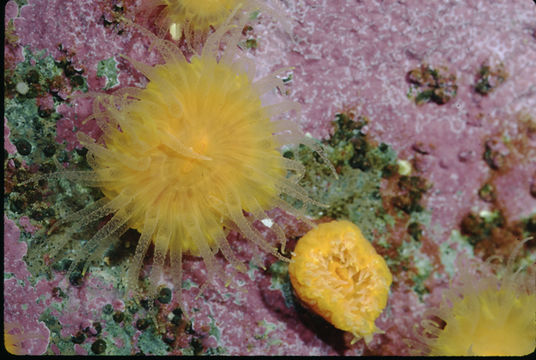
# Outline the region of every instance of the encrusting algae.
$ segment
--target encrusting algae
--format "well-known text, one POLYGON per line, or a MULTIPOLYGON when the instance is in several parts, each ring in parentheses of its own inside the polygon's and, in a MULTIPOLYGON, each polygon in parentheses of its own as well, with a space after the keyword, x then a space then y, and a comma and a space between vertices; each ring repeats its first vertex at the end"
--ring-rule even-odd
POLYGON ((289 269, 289 274, 292 285, 299 298, 316 313, 339 329, 352 333, 355 337, 354 341, 363 338, 368 343, 379 330, 374 322, 386 306, 390 286, 392 282, 392 276, 384 260, 364 237, 357 225, 345 220, 320 224, 301 238, 294 250, 289 269))

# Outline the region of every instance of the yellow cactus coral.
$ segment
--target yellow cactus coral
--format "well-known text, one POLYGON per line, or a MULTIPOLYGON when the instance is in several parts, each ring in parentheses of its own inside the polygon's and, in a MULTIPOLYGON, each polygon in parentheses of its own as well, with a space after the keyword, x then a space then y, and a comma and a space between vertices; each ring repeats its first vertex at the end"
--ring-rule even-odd
POLYGON ((378 329, 374 323, 386 305, 392 276, 383 258, 377 254, 374 248, 363 236, 359 228, 349 221, 334 221, 319 225, 300 239, 294 251, 289 268, 290 281, 298 297, 314 311, 339 329, 350 332, 358 339, 363 338, 368 343, 378 329))
MULTIPOLYGON (((513 255, 505 268, 499 268, 498 274, 491 271, 489 262, 479 267, 477 274, 471 273, 467 270, 461 270, 461 284, 450 288, 444 294, 443 301, 439 309, 430 309, 424 317, 431 318, 423 321, 424 331, 418 342, 408 341, 413 346, 417 353, 430 355, 449 356, 475 355, 480 356, 513 356, 526 355, 535 351, 536 345, 536 278, 533 273, 535 269, 530 267, 524 271, 514 271, 513 255), (432 320, 441 319, 444 325, 432 320)), ((513 251, 514 256, 519 251, 513 251)))

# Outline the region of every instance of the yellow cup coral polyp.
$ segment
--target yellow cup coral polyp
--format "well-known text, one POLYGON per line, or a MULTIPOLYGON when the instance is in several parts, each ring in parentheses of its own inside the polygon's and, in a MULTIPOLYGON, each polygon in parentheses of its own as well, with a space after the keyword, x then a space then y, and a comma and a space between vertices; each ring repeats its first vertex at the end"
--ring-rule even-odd
POLYGON ((378 331, 375 321, 386 305, 392 276, 383 258, 377 254, 374 248, 363 236, 359 228, 349 221, 333 221, 333 222, 321 224, 300 239, 294 251, 289 268, 290 279, 297 296, 315 312, 339 329, 350 332, 357 338, 364 338, 368 343, 372 338, 374 333, 378 331))
MULTIPOLYGON (((296 126, 277 116, 296 107, 294 103, 285 101, 269 106, 262 105, 261 95, 284 83, 274 73, 255 81, 255 64, 240 54, 237 44, 242 27, 222 26, 209 37, 201 53, 187 61, 175 44, 159 39, 153 38, 166 63, 154 67, 129 59, 149 80, 145 89, 125 88, 111 94, 94 94, 94 118, 105 133, 98 143, 80 132, 78 138, 88 150, 88 161, 94 170, 88 173, 66 172, 64 176, 100 187, 106 197, 69 218, 78 220, 80 226, 107 214, 115 214, 88 242, 84 253, 78 254, 77 261, 89 253, 89 260, 99 259, 107 248, 112 235, 120 235, 129 228, 136 228, 141 234, 128 274, 129 286, 135 289, 143 259, 150 244, 154 242, 154 259, 150 281, 154 291, 167 256, 169 255, 177 290, 181 288, 181 260, 184 253, 202 256, 211 275, 215 274, 214 255, 219 251, 237 268, 244 270, 243 264, 236 259, 226 239, 227 232, 233 228, 264 250, 284 259, 273 245, 266 242, 252 222, 268 218, 264 211, 273 207, 292 208, 279 198, 282 192, 306 203, 314 203, 297 184, 303 171, 303 165, 283 157, 279 151, 284 141, 301 142, 321 151, 312 139, 305 138, 296 126), (219 50, 221 37, 231 31, 224 51, 219 50)), ((283 246, 285 241, 284 231, 275 222, 272 227, 283 246)))
POLYGON ((531 354, 536 348, 536 278, 533 267, 520 271, 514 271, 513 255, 505 267, 494 267, 485 262, 476 274, 465 269, 461 270, 461 284, 452 287, 445 291, 440 308, 429 310, 425 317, 440 319, 445 323, 440 325, 436 320, 428 319, 423 322, 424 332, 419 342, 413 344, 418 352, 430 355, 455 356, 471 355, 484 356, 515 356, 531 354))

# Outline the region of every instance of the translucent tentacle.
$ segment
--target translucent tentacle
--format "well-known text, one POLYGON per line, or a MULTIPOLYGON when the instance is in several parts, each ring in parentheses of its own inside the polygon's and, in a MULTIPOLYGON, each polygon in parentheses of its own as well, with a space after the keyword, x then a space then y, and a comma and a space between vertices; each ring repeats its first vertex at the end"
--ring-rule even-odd
POLYGON ((149 156, 143 159, 134 159, 129 156, 124 155, 117 152, 114 152, 107 149, 106 148, 95 143, 92 138, 83 133, 77 132, 77 137, 82 144, 98 157, 110 157, 115 159, 131 169, 141 171, 145 170, 149 167, 151 159, 149 156))
MULTIPOLYGON (((110 246, 110 242, 104 241, 119 229, 129 220, 130 216, 124 213, 124 211, 120 211, 113 216, 101 229, 99 229, 87 243, 84 248, 84 251, 76 255, 68 271, 70 274, 76 267, 80 259, 85 256, 89 253, 92 254, 97 249, 99 244, 106 246, 110 246)), ((87 267, 87 262, 84 269, 84 272, 87 267)))
POLYGON ((139 300, 139 295, 137 291, 138 277, 142 267, 144 258, 150 244, 158 222, 155 215, 147 211, 145 218, 142 232, 135 250, 135 253, 131 260, 127 276, 127 285, 128 289, 132 290, 137 300, 139 300))

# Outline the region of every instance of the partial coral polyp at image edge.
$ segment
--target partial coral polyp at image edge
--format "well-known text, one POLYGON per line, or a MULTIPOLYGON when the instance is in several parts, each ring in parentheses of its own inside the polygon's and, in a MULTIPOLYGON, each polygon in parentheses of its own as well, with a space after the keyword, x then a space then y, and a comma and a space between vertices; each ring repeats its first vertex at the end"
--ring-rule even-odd
POLYGON ((392 276, 383 258, 378 255, 373 247, 363 236, 357 226, 348 221, 333 221, 333 222, 321 224, 300 239, 295 249, 289 268, 289 274, 293 287, 299 298, 315 312, 340 329, 351 333, 357 338, 364 338, 367 342, 371 340, 374 333, 378 331, 375 321, 386 305, 392 276))

